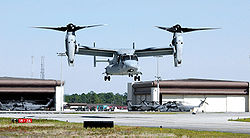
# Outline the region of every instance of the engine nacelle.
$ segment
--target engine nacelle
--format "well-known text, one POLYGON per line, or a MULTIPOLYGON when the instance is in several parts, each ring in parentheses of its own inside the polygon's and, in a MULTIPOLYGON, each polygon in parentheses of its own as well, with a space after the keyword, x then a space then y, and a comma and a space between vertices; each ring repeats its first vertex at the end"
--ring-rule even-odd
POLYGON ((74 59, 72 59, 68 58, 68 65, 71 67, 75 66, 74 65, 74 59))
POLYGON ((180 66, 182 61, 177 59, 178 58, 174 57, 174 63, 175 67, 179 67, 180 66))
POLYGON ((179 67, 182 62, 182 53, 183 45, 181 44, 182 45, 177 45, 173 48, 175 49, 174 52, 174 63, 175 67, 179 67))
POLYGON ((175 67, 179 67, 182 61, 183 41, 183 36, 182 38, 181 33, 174 33, 173 39, 172 41, 172 45, 174 49, 174 63, 175 67))

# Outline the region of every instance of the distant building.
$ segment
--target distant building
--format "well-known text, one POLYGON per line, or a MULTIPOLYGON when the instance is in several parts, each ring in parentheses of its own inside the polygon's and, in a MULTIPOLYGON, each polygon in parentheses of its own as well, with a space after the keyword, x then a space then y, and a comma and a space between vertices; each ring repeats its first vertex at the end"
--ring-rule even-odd
POLYGON ((209 104, 205 104, 200 110, 207 112, 249 112, 249 82, 239 81, 214 80, 200 79, 184 79, 182 80, 161 80, 159 83, 159 94, 157 88, 157 81, 150 81, 130 83, 128 85, 128 100, 131 100, 133 104, 139 104, 142 100, 151 101, 156 101, 163 104, 169 101, 180 101, 187 104, 192 105, 198 105, 200 102, 200 100, 204 100, 207 96, 206 102, 209 104))
MULTIPOLYGON (((20 78, 4 77, 0 77, 0 101, 2 105, 8 105, 9 103, 13 103, 14 107, 10 107, 13 105, 10 105, 9 110, 15 110, 15 105, 19 105, 18 110, 22 110, 21 106, 24 102, 28 104, 41 105, 46 105, 50 99, 53 99, 53 102, 48 106, 49 110, 53 110, 60 111, 63 109, 62 106, 64 95, 64 85, 63 83, 61 88, 61 82, 57 80, 32 79, 30 78, 20 78)), ((29 109, 25 109, 23 110, 27 110, 29 109)))

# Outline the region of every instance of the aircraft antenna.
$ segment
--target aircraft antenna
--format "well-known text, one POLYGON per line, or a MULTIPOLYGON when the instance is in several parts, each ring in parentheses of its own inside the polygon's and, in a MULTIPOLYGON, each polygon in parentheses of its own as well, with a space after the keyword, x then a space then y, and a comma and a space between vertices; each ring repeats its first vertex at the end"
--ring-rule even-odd
POLYGON ((45 70, 44 63, 45 65, 44 61, 44 58, 46 57, 42 56, 41 59, 41 68, 40 75, 40 79, 45 79, 45 70))

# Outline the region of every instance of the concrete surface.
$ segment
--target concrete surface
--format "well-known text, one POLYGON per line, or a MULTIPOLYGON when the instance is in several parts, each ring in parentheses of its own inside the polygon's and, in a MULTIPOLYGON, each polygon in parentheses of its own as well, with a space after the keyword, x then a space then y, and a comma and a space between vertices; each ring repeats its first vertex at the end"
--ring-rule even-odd
POLYGON ((21 117, 40 119, 53 119, 57 120, 73 122, 94 121, 114 121, 115 125, 128 126, 138 126, 153 127, 157 127, 161 126, 165 128, 185 129, 207 131, 218 131, 225 132, 242 133, 246 133, 250 134, 250 122, 244 122, 228 121, 228 119, 246 118, 250 118, 250 113, 199 113, 193 116, 191 113, 165 114, 161 114, 127 113, 116 113, 112 114, 103 112, 95 113, 88 113, 74 114, 52 113, 45 112, 39 113, 32 112, 30 113, 8 113, 0 113, 0 117, 23 118, 21 117))

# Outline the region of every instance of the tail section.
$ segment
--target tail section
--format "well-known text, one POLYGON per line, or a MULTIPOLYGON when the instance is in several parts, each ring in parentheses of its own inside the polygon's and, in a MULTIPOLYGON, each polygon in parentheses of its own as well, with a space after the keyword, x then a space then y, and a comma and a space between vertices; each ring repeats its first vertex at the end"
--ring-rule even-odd
POLYGON ((197 106, 200 107, 204 105, 204 103, 208 104, 206 101, 205 103, 207 96, 204 100, 201 100, 201 103, 197 106))
POLYGON ((131 101, 128 100, 127 103, 127 104, 130 108, 132 105, 131 101))
POLYGON ((49 99, 51 100, 44 106, 47 107, 53 102, 53 99, 49 99))
POLYGON ((145 99, 144 101, 143 99, 142 103, 147 106, 148 106, 148 104, 145 99))

